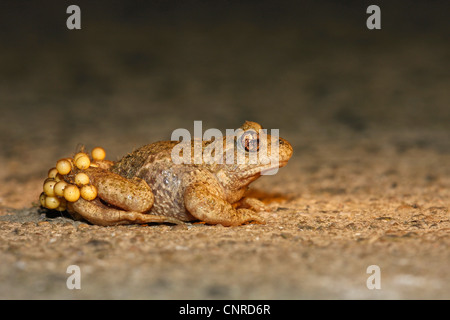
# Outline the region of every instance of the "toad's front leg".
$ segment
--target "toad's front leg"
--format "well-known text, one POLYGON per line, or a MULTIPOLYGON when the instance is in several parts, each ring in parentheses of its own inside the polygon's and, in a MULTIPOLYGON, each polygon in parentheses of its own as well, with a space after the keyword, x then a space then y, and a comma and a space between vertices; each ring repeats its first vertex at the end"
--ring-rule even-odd
POLYGON ((153 193, 148 185, 144 180, 138 179, 128 179, 104 169, 96 168, 90 168, 82 172, 87 174, 91 184, 97 187, 99 199, 88 201, 81 198, 75 202, 68 205, 69 210, 78 214, 91 223, 99 225, 115 225, 124 224, 161 222, 178 223, 182 223, 180 220, 169 217, 152 215, 144 212, 151 210, 154 200, 153 193), (102 199, 106 204, 99 200, 102 199))
POLYGON ((247 222, 254 221, 265 225, 265 220, 250 209, 236 209, 224 199, 219 189, 213 185, 205 181, 201 181, 188 186, 185 192, 184 199, 186 209, 196 218, 210 224, 220 224, 224 226, 236 226, 241 225, 247 222))

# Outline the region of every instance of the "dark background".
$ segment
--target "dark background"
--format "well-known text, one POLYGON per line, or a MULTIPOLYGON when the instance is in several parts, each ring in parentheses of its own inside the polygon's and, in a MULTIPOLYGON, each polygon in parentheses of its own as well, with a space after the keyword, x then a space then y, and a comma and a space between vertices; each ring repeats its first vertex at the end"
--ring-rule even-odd
POLYGON ((342 134, 363 135, 374 130, 403 130, 414 132, 425 130, 447 130, 450 122, 449 101, 449 36, 448 1, 378 1, 381 11, 382 30, 367 30, 366 25, 368 1, 35 1, 2 1, 0 5, 0 68, 1 152, 3 157, 12 157, 23 149, 46 149, 50 157, 61 156, 74 148, 79 143, 105 145, 116 157, 132 147, 158 139, 169 139, 172 130, 179 127, 192 129, 193 120, 204 120, 204 128, 215 127, 221 129, 238 127, 244 120, 260 121, 266 128, 277 128, 297 145, 302 143, 301 136, 318 137, 326 133, 336 139, 342 134), (66 25, 66 7, 75 3, 81 7, 81 30, 67 30, 66 25))

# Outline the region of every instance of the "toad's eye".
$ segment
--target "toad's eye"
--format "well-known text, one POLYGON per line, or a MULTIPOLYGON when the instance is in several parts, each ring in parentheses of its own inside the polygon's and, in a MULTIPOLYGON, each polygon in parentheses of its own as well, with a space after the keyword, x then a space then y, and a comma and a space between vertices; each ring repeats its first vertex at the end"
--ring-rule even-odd
POLYGON ((259 150, 259 137, 258 135, 255 131, 249 130, 245 132, 244 132, 241 137, 241 144, 245 151, 250 152, 255 152, 259 150))

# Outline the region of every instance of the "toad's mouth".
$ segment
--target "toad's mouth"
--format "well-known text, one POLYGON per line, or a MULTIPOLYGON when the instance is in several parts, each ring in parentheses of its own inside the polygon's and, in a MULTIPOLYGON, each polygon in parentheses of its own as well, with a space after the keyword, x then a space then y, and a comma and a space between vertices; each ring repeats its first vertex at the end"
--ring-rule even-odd
POLYGON ((239 178, 247 183, 253 181, 262 175, 273 175, 277 173, 279 168, 284 167, 288 162, 288 160, 285 160, 281 161, 276 161, 265 166, 257 168, 250 168, 244 172, 246 173, 242 175, 239 178), (272 171, 274 172, 269 172, 272 171))
POLYGON ((264 175, 265 174, 271 171, 285 166, 288 162, 288 160, 284 160, 286 161, 278 161, 273 164, 270 164, 270 165, 266 167, 261 169, 260 172, 260 173, 264 175))

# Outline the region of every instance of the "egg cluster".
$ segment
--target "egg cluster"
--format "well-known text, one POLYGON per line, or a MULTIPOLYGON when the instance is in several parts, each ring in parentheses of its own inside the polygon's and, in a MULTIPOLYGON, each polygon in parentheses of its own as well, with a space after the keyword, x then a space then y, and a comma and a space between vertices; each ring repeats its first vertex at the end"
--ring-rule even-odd
POLYGON ((90 184, 90 180, 87 174, 81 171, 91 167, 96 167, 95 161, 99 161, 104 160, 106 154, 104 149, 100 147, 96 147, 91 152, 91 158, 86 152, 79 152, 72 158, 66 158, 58 160, 55 167, 51 168, 48 172, 48 177, 43 184, 43 191, 40 195, 39 199, 41 206, 50 209, 61 211, 65 211, 67 206, 67 202, 75 202, 81 197, 86 200, 94 200, 97 196, 97 189, 94 185, 90 184), (70 179, 64 179, 65 175, 75 175, 70 179), (66 180, 74 181, 74 184, 66 182, 66 180))

